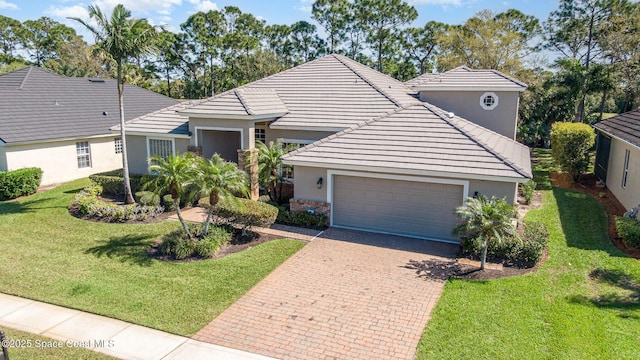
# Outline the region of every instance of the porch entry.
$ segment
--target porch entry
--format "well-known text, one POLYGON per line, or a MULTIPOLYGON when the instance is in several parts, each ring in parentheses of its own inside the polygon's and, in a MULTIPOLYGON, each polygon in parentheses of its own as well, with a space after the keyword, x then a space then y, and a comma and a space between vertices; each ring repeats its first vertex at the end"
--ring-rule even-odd
POLYGON ((242 149, 242 130, 210 129, 196 129, 196 145, 201 147, 203 157, 209 159, 216 153, 226 160, 238 163, 238 149, 242 149))

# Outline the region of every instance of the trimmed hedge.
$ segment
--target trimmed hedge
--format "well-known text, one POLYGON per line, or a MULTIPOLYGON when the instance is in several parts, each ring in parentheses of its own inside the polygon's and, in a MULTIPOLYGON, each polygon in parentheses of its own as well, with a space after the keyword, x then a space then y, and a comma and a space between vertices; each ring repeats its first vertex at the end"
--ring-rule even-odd
POLYGON ((39 168, 34 167, 30 168, 24 168, 11 171, 0 172, 0 200, 10 200, 22 196, 34 194, 40 186, 42 174, 42 170, 39 168))
POLYGON ((182 228, 175 230, 168 234, 164 235, 159 246, 159 250, 161 254, 175 260, 180 260, 193 257, 206 258, 213 256, 219 250, 221 246, 229 242, 232 236, 228 231, 221 227, 210 227, 207 236, 202 238, 202 233, 203 228, 201 224, 190 224, 189 227, 194 238, 201 238, 200 240, 195 240, 187 238, 185 233, 182 228))
POLYGON ((160 206, 161 200, 160 196, 159 195, 149 191, 140 191, 135 193, 135 198, 137 202, 141 205, 146 206, 160 206))
POLYGON ((630 247, 636 248, 640 248, 640 222, 635 219, 623 217, 615 217, 616 229, 619 237, 621 237, 624 244, 630 247))
POLYGON ((590 162, 589 152, 595 143, 595 131, 590 125, 583 123, 577 123, 557 122, 552 125, 551 136, 551 154, 556 164, 564 171, 568 172, 572 177, 574 181, 577 181, 581 175, 587 172, 590 162))
POLYGON ((284 206, 278 206, 278 214, 276 220, 277 223, 308 228, 319 229, 325 229, 327 222, 327 216, 322 214, 309 213, 304 211, 292 212, 284 206))
POLYGON ((222 198, 213 211, 217 216, 224 219, 227 224, 232 224, 236 223, 242 225, 244 231, 254 226, 268 227, 275 222, 278 214, 278 209, 274 206, 264 203, 247 199, 239 198, 228 199, 222 198))
MULTIPOLYGON (((108 172, 90 175, 89 178, 94 184, 102 186, 103 190, 103 194, 117 196, 124 195, 124 180, 121 169, 108 172)), ((134 194, 140 190, 142 183, 151 175, 144 175, 130 174, 130 183, 132 191, 134 194)))
POLYGON ((102 201, 98 198, 100 191, 100 186, 86 188, 79 192, 69 206, 70 210, 77 215, 108 222, 123 222, 131 220, 143 221, 151 217, 155 217, 163 212, 164 208, 160 206, 147 206, 132 204, 121 206, 115 204, 102 201))

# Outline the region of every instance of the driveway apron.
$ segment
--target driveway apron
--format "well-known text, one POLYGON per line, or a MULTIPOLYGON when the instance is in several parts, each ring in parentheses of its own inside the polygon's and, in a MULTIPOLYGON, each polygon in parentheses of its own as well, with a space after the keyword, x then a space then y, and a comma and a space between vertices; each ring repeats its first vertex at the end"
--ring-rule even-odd
POLYGON ((418 278, 415 271, 405 268, 409 260, 422 260, 428 258, 450 259, 456 255, 457 246, 429 241, 331 228, 311 242, 279 267, 193 337, 197 340, 282 359, 413 359, 419 339, 444 286, 443 282, 418 278))

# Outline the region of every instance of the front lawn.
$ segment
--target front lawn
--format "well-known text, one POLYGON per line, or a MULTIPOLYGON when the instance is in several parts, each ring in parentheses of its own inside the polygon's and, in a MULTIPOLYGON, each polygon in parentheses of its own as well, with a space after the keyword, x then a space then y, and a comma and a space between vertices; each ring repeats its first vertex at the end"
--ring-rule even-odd
POLYGON ((7 340, 8 355, 11 360, 64 360, 71 359, 94 360, 109 360, 115 358, 84 348, 71 346, 64 341, 57 340, 12 329, 4 328, 7 340))
POLYGON ((78 219, 68 214, 67 207, 76 192, 88 184, 88 180, 79 180, 21 200, 0 203, 0 247, 2 251, 0 270, 2 277, 0 291, 6 293, 100 314, 182 335, 189 335, 197 332, 280 264, 303 246, 301 242, 283 239, 266 243, 249 250, 220 259, 200 262, 168 263, 149 258, 144 251, 160 235, 178 227, 177 221, 143 225, 97 223, 78 219))
POLYGON ((640 349, 640 262, 625 255, 610 242, 607 236, 607 222, 603 209, 594 198, 580 192, 554 187, 544 192, 543 200, 544 206, 527 213, 527 220, 543 221, 550 230, 549 260, 535 272, 519 277, 487 281, 449 280, 426 328, 417 350, 417 359, 637 359, 640 349))

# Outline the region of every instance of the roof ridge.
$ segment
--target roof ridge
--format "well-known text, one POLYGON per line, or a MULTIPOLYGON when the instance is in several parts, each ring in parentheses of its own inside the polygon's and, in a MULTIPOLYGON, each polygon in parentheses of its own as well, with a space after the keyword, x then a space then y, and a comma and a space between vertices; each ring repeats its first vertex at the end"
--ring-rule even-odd
POLYGON ((26 84, 27 79, 31 73, 31 72, 34 67, 35 66, 29 66, 27 71, 19 87, 17 88, 20 90, 22 90, 24 85, 26 84))
MULTIPOLYGON (((341 58, 335 55, 338 54, 332 54, 335 58, 348 68, 359 77, 392 102, 397 106, 401 107, 402 106, 401 102, 389 94, 382 88, 370 80, 365 77, 362 73, 357 70, 341 58)), ((381 73, 387 77, 388 75, 381 73)), ((370 70, 378 71, 374 69, 370 70)))
POLYGON ((501 77, 518 85, 525 87, 527 87, 527 84, 516 79, 498 70, 489 68, 485 69, 475 69, 464 66, 461 67, 465 67, 468 71, 473 72, 479 72, 488 71, 493 73, 501 77))
POLYGON ((422 105, 427 109, 443 120, 458 131, 458 132, 467 137, 479 145, 488 152, 495 156, 510 167, 515 171, 524 177, 528 177, 524 170, 519 166, 499 152, 495 150, 487 144, 474 136, 470 132, 464 131, 456 124, 451 121, 453 118, 457 121, 463 121, 469 125, 474 126, 482 130, 509 140, 521 147, 525 147, 525 145, 521 144, 514 140, 489 129, 483 127, 470 121, 455 115, 449 118, 443 114, 444 110, 428 103, 423 103, 422 105))
MULTIPOLYGON (((126 121, 125 124, 126 124, 154 115, 165 112, 166 111, 176 107, 183 106, 185 107, 194 105, 196 104, 184 104, 188 102, 190 102, 188 103, 201 101, 203 100, 193 99, 188 99, 166 107, 147 114, 142 115, 132 119, 126 121)), ((119 124, 112 126, 112 128, 119 128, 119 124)), ((175 111, 178 112, 177 108, 175 111)))
POLYGON ((252 116, 256 114, 255 113, 251 108, 247 101, 248 100, 243 97, 244 89, 237 88, 234 92, 236 96, 239 100, 241 104, 244 108, 248 115, 252 116))

